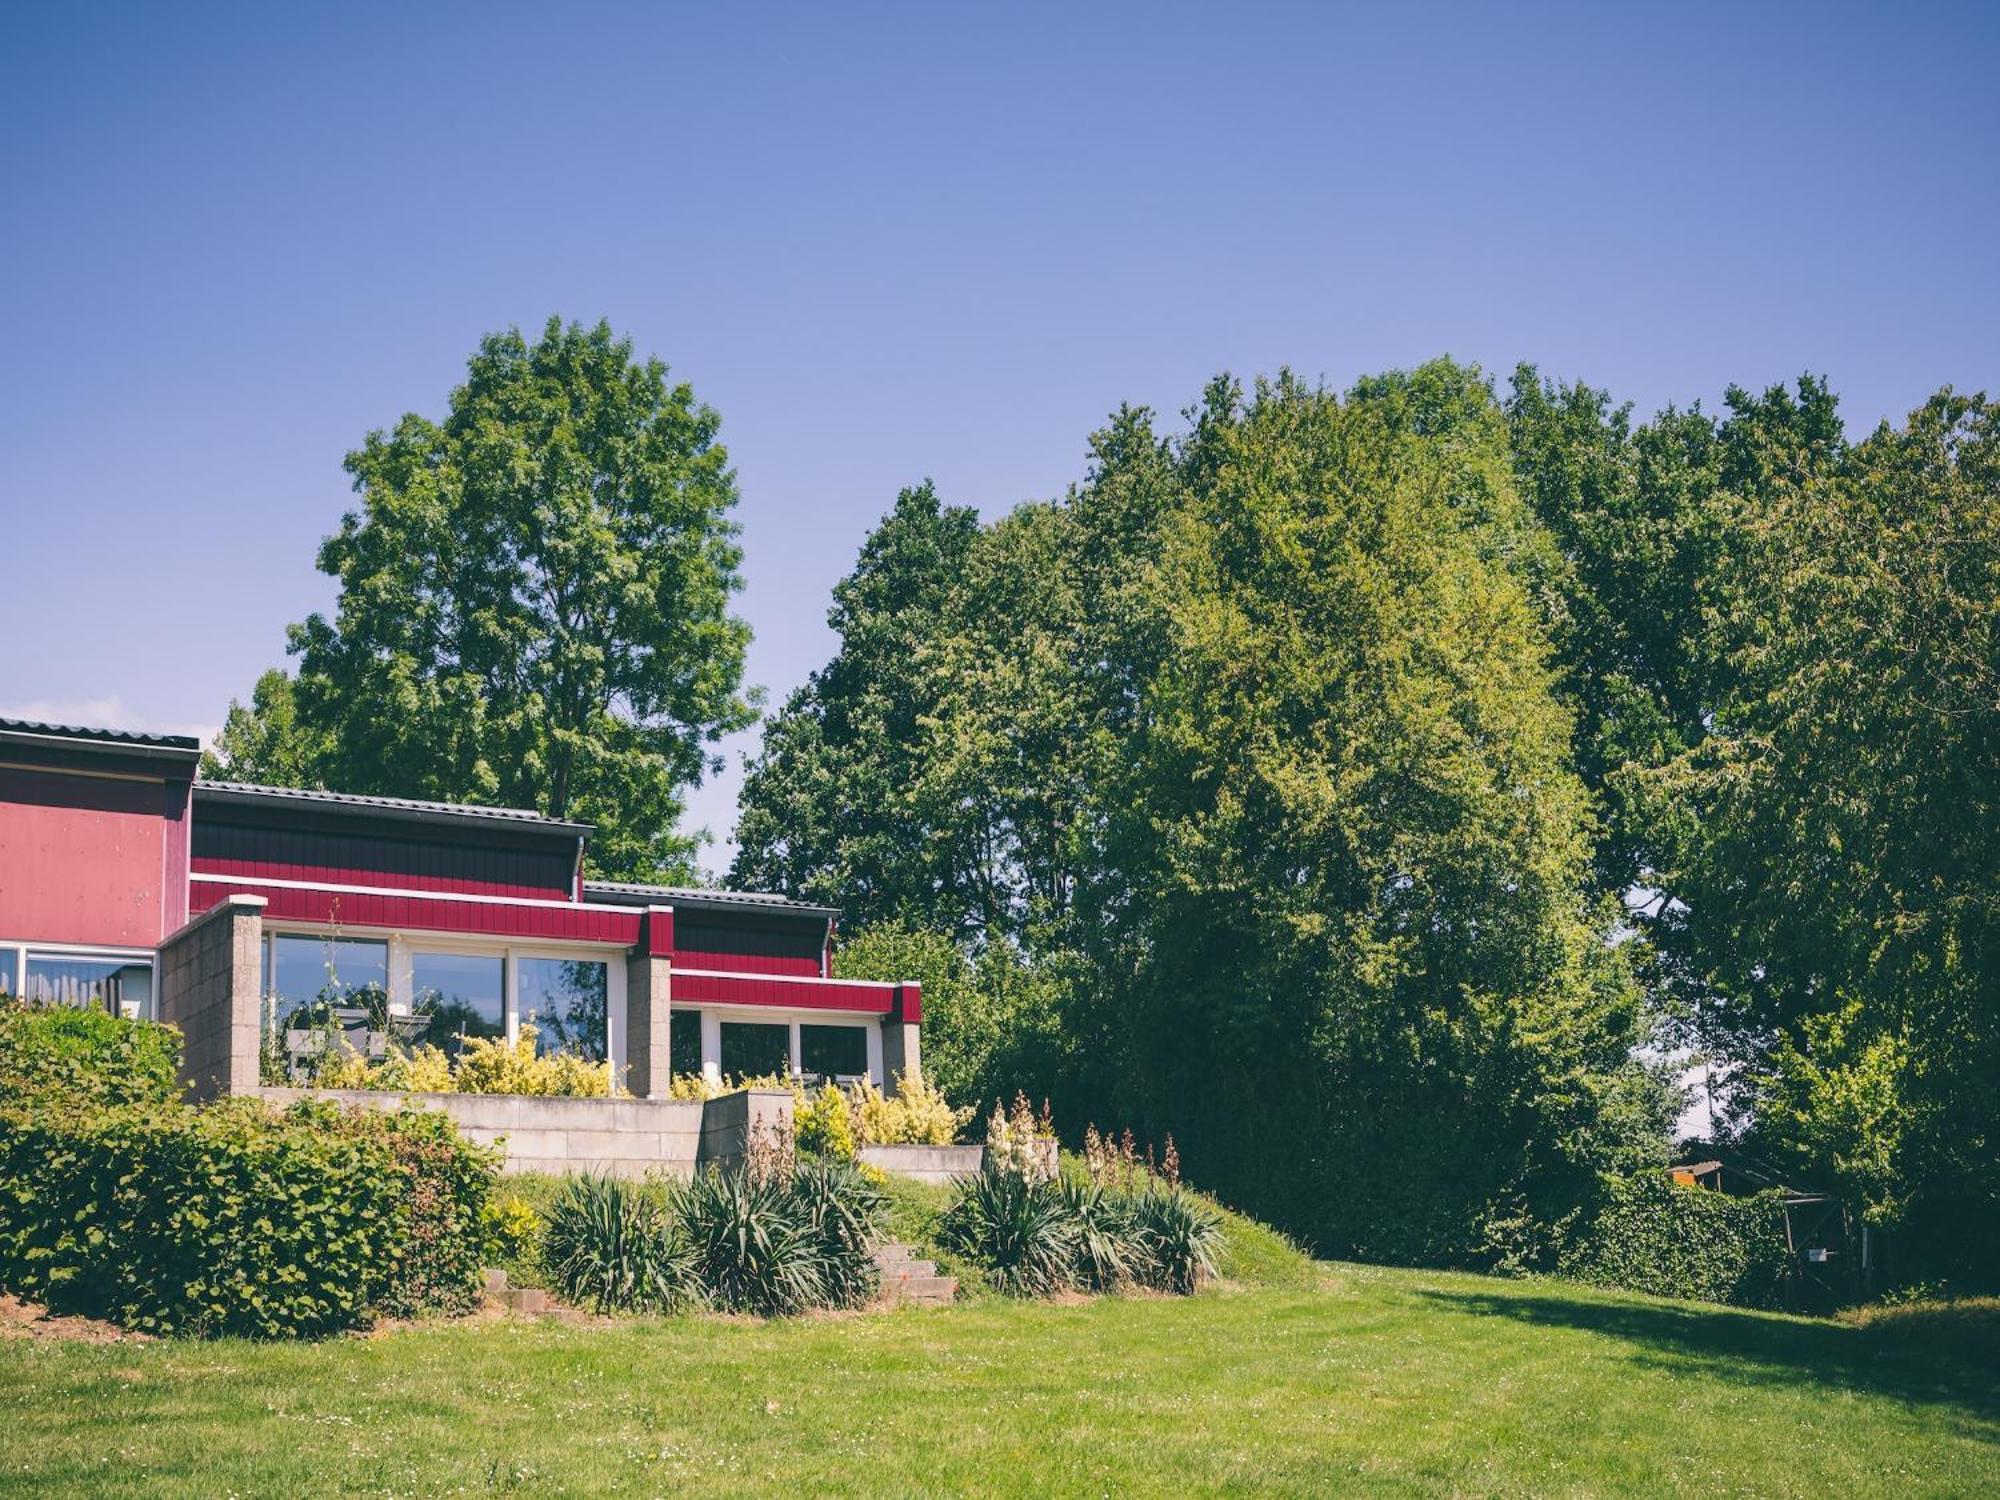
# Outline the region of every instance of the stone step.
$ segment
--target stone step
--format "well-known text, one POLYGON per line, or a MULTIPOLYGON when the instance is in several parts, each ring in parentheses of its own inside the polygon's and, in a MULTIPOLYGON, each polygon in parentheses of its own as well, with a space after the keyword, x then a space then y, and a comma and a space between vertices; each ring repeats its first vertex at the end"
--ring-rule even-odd
POLYGON ((884 1282, 883 1297, 891 1301, 899 1300, 920 1305, 941 1305, 950 1303, 955 1299, 958 1283, 953 1277, 932 1274, 924 1276, 912 1276, 884 1282))

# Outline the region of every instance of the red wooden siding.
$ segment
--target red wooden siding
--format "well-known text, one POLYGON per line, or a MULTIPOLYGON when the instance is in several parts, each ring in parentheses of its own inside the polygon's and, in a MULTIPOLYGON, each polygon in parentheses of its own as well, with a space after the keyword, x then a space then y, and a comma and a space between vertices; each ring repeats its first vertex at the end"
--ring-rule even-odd
POLYGON ((406 838, 374 832, 344 832, 292 823, 276 825, 228 819, 231 811, 205 806, 195 824, 191 867, 196 873, 334 884, 432 890, 457 894, 571 900, 575 853, 574 839, 543 839, 541 847, 513 847, 439 836, 406 838))
POLYGON ((733 1005, 832 1010, 889 1015, 895 1006, 898 985, 860 981, 795 982, 773 976, 690 973, 676 967, 672 977, 672 1000, 675 1005, 733 1005))
POLYGON ((191 883, 191 909, 204 912, 235 892, 266 897, 265 920, 336 924, 345 929, 452 932, 558 942, 615 943, 629 948, 638 942, 643 910, 560 905, 456 900, 447 895, 385 895, 305 889, 230 878, 225 880, 196 880, 191 883))
POLYGON ((811 977, 823 975, 824 921, 799 919, 796 915, 748 909, 739 915, 699 911, 677 911, 675 923, 674 956, 676 965, 749 973, 811 977))
POLYGON ((166 892, 185 881, 167 814, 177 797, 184 806, 187 782, 0 767, 0 936, 29 941, 125 947, 153 946, 166 934, 165 920, 179 903, 166 892))

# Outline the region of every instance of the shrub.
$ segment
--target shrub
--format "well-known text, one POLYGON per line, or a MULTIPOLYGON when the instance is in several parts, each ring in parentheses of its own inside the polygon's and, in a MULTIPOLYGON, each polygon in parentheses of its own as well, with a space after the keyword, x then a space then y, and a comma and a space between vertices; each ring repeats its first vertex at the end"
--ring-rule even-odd
POLYGON ((173 1027, 114 1016, 104 1011, 77 1007, 36 1005, 0 996, 0 1100, 41 1093, 61 1094, 68 1102, 93 1102, 110 1105, 163 1102, 179 1096, 180 1033, 173 1027))
POLYGON ((784 1174, 752 1170, 725 1173, 712 1168, 694 1178, 682 1198, 683 1219, 694 1250, 697 1277, 713 1304, 725 1310, 771 1315, 790 1314, 830 1304, 826 1250, 814 1228, 801 1213, 784 1174))
POLYGON ((852 1107, 846 1094, 836 1084, 828 1083, 815 1096, 806 1096, 802 1089, 795 1094, 794 1125, 798 1149, 836 1160, 852 1160, 856 1149, 855 1133, 852 1122, 852 1107))
POLYGON ((35 1106, 0 1109, 0 1286, 57 1307, 152 1332, 283 1337, 326 1334, 363 1323, 376 1311, 457 1310, 476 1296, 483 1206, 494 1172, 494 1155, 459 1138, 447 1120, 423 1112, 342 1114, 322 1102, 275 1117, 258 1101, 234 1100, 199 1109, 174 1103, 108 1108, 35 1106))
POLYGON ((1203 1282, 1214 1278, 1223 1237, 1219 1216, 1191 1192, 1176 1185, 1153 1184, 1131 1200, 1130 1217, 1146 1249, 1138 1259, 1140 1280, 1158 1289, 1182 1295, 1192 1294, 1203 1282))
POLYGON ((537 1054, 538 1029, 532 1022, 522 1022, 512 1043, 502 1038, 468 1038, 461 1048, 454 1083, 459 1092, 475 1093, 575 1097, 605 1097, 613 1092, 611 1070, 608 1064, 593 1064, 571 1053, 537 1054))
POLYGON ((657 1194, 612 1177, 584 1176, 571 1180, 550 1207, 542 1241, 542 1263, 554 1287, 563 1298, 601 1313, 672 1311, 699 1299, 692 1246, 679 1221, 657 1194))
POLYGON ((939 1230, 941 1243, 981 1262, 988 1270, 993 1287, 1014 1296, 1046 1296, 1072 1286, 1078 1233, 1057 1183, 990 1168, 959 1183, 957 1198, 945 1214, 939 1230))
POLYGON ((1596 1211, 1586 1218, 1557 1256, 1557 1273, 1594 1284, 1706 1301, 1761 1307, 1780 1306, 1788 1265, 1782 1194, 1774 1190, 1743 1199, 1698 1187, 1675 1184, 1665 1172, 1647 1172, 1607 1181, 1596 1211))
POLYGON ((511 1193, 489 1200, 484 1213, 486 1260, 493 1264, 519 1264, 537 1252, 544 1225, 543 1215, 521 1194, 511 1193))
POLYGON ((1146 1239, 1139 1230, 1129 1196, 1113 1192, 1091 1181, 1059 1180, 1056 1185, 1063 1209, 1073 1226, 1072 1275, 1077 1284, 1094 1291, 1113 1291, 1128 1283, 1144 1279, 1150 1258, 1146 1239))
POLYGON ((915 1072, 898 1075, 896 1096, 886 1096, 868 1080, 863 1080, 854 1091, 855 1131, 859 1144, 872 1145, 912 1144, 929 1145, 951 1145, 975 1112, 970 1108, 954 1109, 940 1091, 915 1072))
POLYGON ((878 1237, 887 1206, 886 1194, 866 1173, 848 1161, 803 1161, 796 1168, 788 1188, 793 1208, 819 1244, 827 1302, 834 1307, 858 1307, 869 1301, 880 1289, 880 1270, 873 1256, 873 1241, 878 1237))

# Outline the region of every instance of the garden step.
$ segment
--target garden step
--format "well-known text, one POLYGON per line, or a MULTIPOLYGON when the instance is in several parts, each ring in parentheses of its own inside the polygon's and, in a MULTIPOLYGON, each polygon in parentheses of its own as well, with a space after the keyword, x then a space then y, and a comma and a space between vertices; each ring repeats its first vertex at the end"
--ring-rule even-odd
POLYGON ((956 1278, 934 1274, 922 1276, 909 1276, 892 1281, 884 1280, 883 1297, 890 1301, 899 1300, 922 1305, 939 1305, 951 1303, 955 1298, 958 1284, 956 1278))

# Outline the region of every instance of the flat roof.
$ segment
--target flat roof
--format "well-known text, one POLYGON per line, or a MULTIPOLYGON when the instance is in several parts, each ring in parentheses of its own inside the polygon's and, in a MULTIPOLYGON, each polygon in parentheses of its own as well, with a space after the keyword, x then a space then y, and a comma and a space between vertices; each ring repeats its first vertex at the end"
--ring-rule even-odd
POLYGON ((581 837, 592 833, 594 825, 550 818, 532 810, 335 792, 316 789, 281 788, 248 783, 196 780, 193 790, 198 801, 231 805, 259 806, 282 803, 307 806, 337 813, 350 812, 430 823, 501 825, 581 837))
POLYGON ((778 910, 821 919, 830 919, 839 916, 838 908, 796 901, 780 894, 668 886, 626 882, 584 880, 583 889, 586 896, 618 904, 687 907, 740 910, 778 910))

